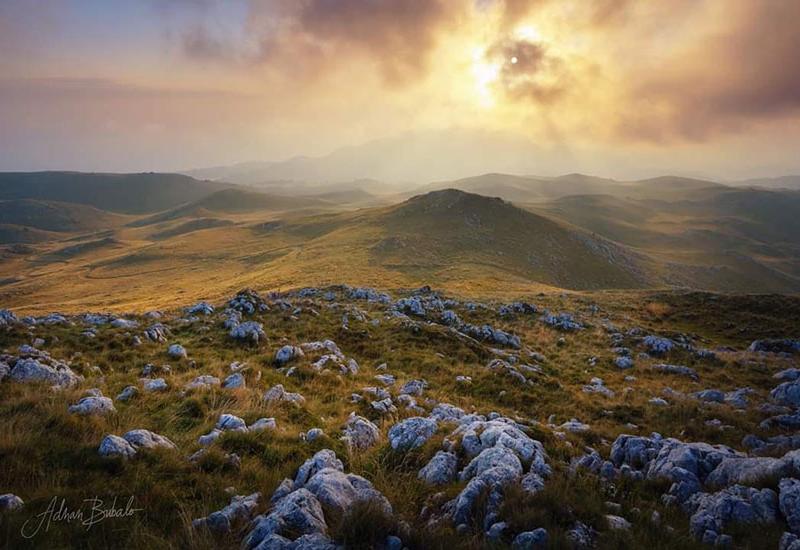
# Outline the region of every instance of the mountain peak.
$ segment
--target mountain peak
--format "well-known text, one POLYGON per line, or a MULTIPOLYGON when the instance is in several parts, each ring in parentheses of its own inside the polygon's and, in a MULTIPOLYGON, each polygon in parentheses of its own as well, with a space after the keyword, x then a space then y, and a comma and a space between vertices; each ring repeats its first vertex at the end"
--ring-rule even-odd
POLYGON ((454 188, 447 188, 428 192, 415 196, 407 200, 404 204, 421 204, 438 207, 451 207, 460 204, 469 204, 473 205, 486 204, 504 204, 510 206, 510 204, 498 197, 491 197, 454 188))

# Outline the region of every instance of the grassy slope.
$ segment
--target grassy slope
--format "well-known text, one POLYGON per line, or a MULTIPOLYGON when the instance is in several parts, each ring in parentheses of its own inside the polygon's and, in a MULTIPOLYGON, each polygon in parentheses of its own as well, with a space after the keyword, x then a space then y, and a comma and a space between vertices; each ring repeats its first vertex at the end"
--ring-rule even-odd
POLYGON ((237 214, 258 212, 277 212, 328 207, 332 206, 331 203, 311 198, 301 198, 289 197, 239 189, 225 189, 169 210, 147 217, 139 219, 130 224, 134 227, 145 226, 190 217, 207 216, 217 214, 237 214))
POLYGON ((186 207, 180 207, 93 235, 67 233, 68 242, 58 242, 49 234, 4 225, 13 238, 38 244, 21 252, 4 253, 0 268, 0 303, 18 308, 79 310, 88 308, 137 309, 168 306, 175 298, 190 300, 206 295, 218 298, 246 285, 284 289, 307 285, 342 283, 404 289, 430 283, 459 293, 495 296, 561 288, 584 289, 676 286, 738 292, 797 292, 800 287, 800 248, 791 242, 791 225, 771 224, 763 220, 781 204, 770 194, 765 212, 745 218, 740 192, 724 189, 709 199, 675 202, 588 195, 570 197, 532 208, 533 214, 493 199, 450 192, 436 193, 393 206, 349 211, 338 205, 311 216, 307 210, 281 210, 323 202, 299 197, 286 203, 266 194, 252 197, 257 210, 243 212, 252 194, 226 190, 186 207), (160 293, 141 292, 155 285, 163 289, 160 293), (773 240, 776 227, 784 227, 783 233, 773 240))
MULTIPOLYGON (((306 284, 351 283, 395 288, 417 286, 431 282, 464 292, 520 292, 554 287, 621 287, 640 286, 637 261, 619 248, 498 201, 472 195, 444 193, 392 207, 321 215, 309 218, 286 217, 277 222, 204 228, 182 220, 143 227, 130 227, 115 232, 116 239, 126 245, 121 249, 99 249, 97 254, 73 259, 57 269, 43 269, 36 256, 55 253, 60 247, 53 246, 0 266, 0 275, 7 271, 22 275, 24 280, 0 288, 0 299, 14 307, 46 307, 73 310, 90 307, 115 308, 163 307, 177 296, 190 299, 203 293, 218 297, 242 286, 267 284, 272 288, 292 288, 306 284), (142 292, 156 281, 164 291, 160 294, 142 292)), ((277 215, 260 211, 263 220, 277 215)))
POLYGON ((0 172, 0 200, 27 199, 68 202, 89 205, 100 209, 123 213, 138 214, 161 211, 189 201, 195 200, 214 192, 231 186, 225 184, 196 180, 185 175, 157 173, 123 174, 84 173, 74 172, 0 172))
POLYGON ((445 190, 413 198, 397 207, 388 210, 377 225, 385 229, 387 236, 373 247, 373 252, 382 262, 399 265, 447 267, 464 264, 478 264, 507 271, 516 276, 562 288, 641 287, 646 279, 639 260, 621 248, 569 229, 552 221, 517 208, 501 200, 449 190, 445 190))
POLYGON ((33 228, 45 231, 66 233, 106 229, 121 225, 127 218, 123 216, 104 211, 90 206, 63 202, 42 201, 27 199, 0 201, 0 224, 8 224, 33 228))
MULTIPOLYGON (((564 528, 575 518, 601 528, 600 547, 701 548, 688 534, 687 516, 660 504, 661 486, 621 483, 612 492, 586 477, 570 478, 561 464, 590 444, 607 454, 607 442, 637 423, 642 434, 657 431, 665 435, 737 446, 762 418, 752 409, 743 414, 730 409, 679 401, 664 409, 646 403, 668 385, 679 391, 753 386, 760 401, 774 384, 771 374, 787 366, 789 361, 728 353, 720 361, 699 360, 679 351, 662 360, 690 365, 700 373, 700 383, 655 373, 640 359, 633 371, 620 372, 611 366, 609 342, 599 323, 608 319, 624 329, 637 326, 666 335, 679 331, 692 335, 700 346, 733 345, 741 349, 755 337, 785 335, 800 324, 800 302, 790 298, 721 297, 702 294, 609 293, 593 297, 554 295, 536 298, 537 304, 559 311, 574 311, 592 327, 580 333, 563 336, 528 316, 501 318, 491 311, 458 312, 471 322, 488 322, 520 335, 524 345, 545 355, 544 373, 533 387, 522 387, 483 368, 492 355, 486 347, 462 341, 434 325, 423 324, 413 330, 396 321, 383 320, 379 326, 352 320, 350 330, 341 329, 342 308, 308 303, 296 319, 277 310, 256 316, 269 335, 269 342, 257 348, 231 344, 217 317, 188 325, 171 322, 175 341, 186 345, 192 362, 169 360, 165 345, 132 346, 125 330, 101 328, 97 340, 82 339, 80 326, 0 331, 0 349, 11 349, 36 337, 46 338, 46 349, 58 358, 72 358, 77 370, 88 377, 84 388, 98 386, 111 397, 128 384, 136 384, 144 363, 172 365, 167 394, 141 395, 107 418, 76 418, 66 413, 67 406, 78 399, 80 390, 57 392, 5 382, 0 385, 0 487, 25 497, 26 511, 11 516, 0 528, 0 544, 9 547, 107 546, 141 548, 237 548, 238 538, 215 540, 190 530, 190 520, 222 507, 230 499, 223 489, 232 485, 241 494, 258 490, 267 495, 318 448, 331 447, 345 460, 347 468, 368 478, 390 499, 400 518, 413 525, 412 548, 485 548, 480 535, 457 537, 451 529, 429 530, 417 515, 432 491, 416 481, 416 472, 437 449, 446 429, 420 450, 403 455, 389 450, 384 432, 396 419, 383 422, 363 406, 347 403, 350 393, 373 383, 374 367, 385 360, 400 382, 422 376, 430 382, 428 396, 484 413, 490 411, 542 422, 554 413, 559 423, 575 416, 592 425, 592 433, 557 439, 547 429, 531 425, 531 434, 544 442, 556 470, 545 491, 533 499, 511 493, 506 510, 514 531, 546 526, 556 547, 564 545, 564 528), (131 518, 106 521, 90 529, 59 523, 31 542, 17 535, 29 512, 43 510, 55 494, 74 504, 92 496, 132 495, 142 512, 131 518), (305 373, 298 378, 286 378, 270 365, 271 356, 280 345, 331 337, 363 367, 357 378, 305 373), (105 433, 121 433, 132 428, 149 428, 173 439, 181 451, 147 454, 126 464, 97 458, 96 448, 105 433), (276 416, 278 432, 225 436, 199 468, 184 459, 197 448, 196 437, 209 431, 222 411, 237 414, 249 422, 264 416, 276 416), (368 452, 349 455, 336 439, 345 418, 353 410, 377 420, 384 434, 383 443, 368 452), (180 393, 181 386, 199 374, 226 375, 230 361, 247 361, 247 390, 180 393), (265 406, 259 399, 265 389, 279 382, 307 396, 302 408, 265 406), (622 503, 622 514, 635 523, 629 534, 612 533, 602 528, 606 499, 622 503), (592 376, 601 376, 618 394, 612 398, 585 395, 579 389, 592 376), (299 441, 296 434, 311 427, 323 427, 329 436, 311 445, 299 441), (241 472, 224 468, 220 451, 237 452, 242 458, 241 472), (647 518, 657 509, 674 532, 651 526, 647 518), (703 421, 716 418, 733 427, 723 431, 707 427, 703 421), (472 386, 456 385, 456 374, 472 375, 472 386), (589 303, 599 304, 602 313, 590 313, 589 303), (597 367, 586 366, 592 355, 599 358, 597 367), (630 383, 622 379, 631 373, 638 378, 630 383)), ((775 547, 782 526, 740 533, 736 538, 743 548, 775 547)), ((356 516, 333 534, 363 542, 368 539, 371 517, 356 516)), ((384 318, 378 309, 359 303, 372 318, 384 318)), ((461 487, 457 482, 443 489, 451 496, 461 487)))
POLYGON ((796 213, 799 207, 800 193, 733 189, 724 187, 696 188, 691 199, 669 200, 637 197, 623 198, 607 195, 589 195, 565 197, 546 204, 528 205, 531 210, 572 224, 641 250, 659 261, 662 266, 661 279, 667 283, 682 286, 743 292, 750 290, 781 292, 797 292, 800 287, 800 267, 798 260, 800 231, 797 226, 796 213))

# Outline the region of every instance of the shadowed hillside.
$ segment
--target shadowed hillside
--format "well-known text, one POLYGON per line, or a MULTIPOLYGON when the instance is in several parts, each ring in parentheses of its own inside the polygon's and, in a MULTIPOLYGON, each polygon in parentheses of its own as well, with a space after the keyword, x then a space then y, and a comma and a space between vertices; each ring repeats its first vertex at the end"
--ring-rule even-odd
POLYGON ((199 199, 151 216, 139 219, 131 223, 131 227, 140 227, 169 221, 187 217, 201 217, 212 216, 217 213, 224 214, 239 214, 260 211, 264 212, 283 211, 327 206, 331 204, 311 198, 304 198, 288 197, 234 188, 229 188, 211 194, 199 199))
POLYGON ((118 225, 125 220, 123 216, 117 215, 89 206, 59 202, 54 202, 26 199, 0 201, 0 224, 7 224, 28 227, 47 231, 60 232, 70 232, 106 229, 118 225))
POLYGON ((27 199, 68 202, 89 205, 102 209, 121 213, 140 214, 161 211, 189 201, 193 201, 216 191, 230 187, 230 185, 198 180, 185 175, 160 173, 114 174, 67 172, 0 172, 0 200, 27 199))
POLYGON ((647 277, 642 267, 642 258, 610 241, 566 228, 560 224, 516 207, 498 198, 491 198, 450 189, 415 197, 379 216, 375 221, 389 236, 372 246, 373 253, 384 262, 401 266, 449 266, 461 263, 483 264, 488 269, 508 270, 541 283, 568 288, 638 287, 645 284, 647 277))

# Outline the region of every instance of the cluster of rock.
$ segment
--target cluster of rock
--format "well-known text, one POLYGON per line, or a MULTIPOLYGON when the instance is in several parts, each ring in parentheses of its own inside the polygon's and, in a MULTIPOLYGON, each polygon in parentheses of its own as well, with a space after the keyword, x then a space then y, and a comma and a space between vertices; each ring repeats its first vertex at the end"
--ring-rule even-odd
POLYGON ((7 327, 18 324, 19 320, 15 314, 11 310, 5 309, 0 309, 0 327, 7 327))
POLYGON ((262 324, 254 321, 246 321, 233 325, 230 329, 229 333, 230 337, 236 340, 257 345, 261 342, 265 341, 267 337, 262 324))
POLYGON ((505 317, 515 315, 535 315, 540 311, 536 305, 525 302, 518 301, 507 304, 503 304, 498 307, 498 313, 501 317, 505 317))
POLYGON ((215 535, 219 536, 230 533, 234 529, 245 525, 250 522, 255 515, 262 497, 261 493, 256 492, 250 495, 237 495, 232 497, 230 502, 227 506, 204 517, 193 520, 192 525, 194 529, 206 528, 215 535))
POLYGON ((653 335, 647 335, 642 341, 642 343, 649 353, 653 355, 663 355, 668 353, 674 349, 675 344, 671 339, 653 335))
POLYGON ((610 398, 615 396, 615 392, 606 386, 603 379, 598 377, 593 377, 588 384, 583 386, 582 391, 585 393, 595 394, 599 394, 610 398))
MULTIPOLYGON (((424 414, 425 410, 417 404, 416 397, 420 397, 428 386, 428 382, 423 379, 413 379, 406 382, 399 390, 397 396, 393 397, 387 388, 396 384, 396 377, 390 374, 379 374, 374 376, 374 379, 385 387, 375 386, 369 386, 361 388, 361 393, 351 393, 351 402, 355 403, 368 402, 372 409, 382 415, 391 415, 398 411, 397 405, 404 407, 407 411, 424 414)), ((385 364, 380 366, 378 370, 386 368, 385 364)))
POLYGON ((171 336, 171 333, 168 327, 159 322, 153 324, 143 331, 143 335, 148 340, 155 343, 166 343, 171 336))
POLYGON ((189 315, 202 315, 206 316, 210 315, 214 313, 215 309, 212 305, 204 301, 201 301, 192 306, 185 309, 185 312, 189 315))
POLYGON ((541 443, 529 437, 516 422, 507 418, 492 415, 493 419, 462 417, 460 424, 445 440, 445 452, 460 453, 467 464, 458 474, 458 480, 467 482, 466 487, 451 501, 445 504, 444 509, 461 532, 472 527, 489 531, 500 521, 499 513, 503 502, 505 486, 517 482, 526 492, 535 493, 544 487, 545 479, 552 473, 547 461, 547 456, 541 443), (472 525, 473 517, 484 517, 483 525, 472 525), (484 499, 480 499, 487 490, 489 495, 484 499), (483 506, 484 510, 478 510, 477 506, 483 506))
POLYGON ((376 293, 371 289, 350 289, 349 296, 354 299, 366 299, 370 301, 390 306, 388 312, 391 317, 400 317, 405 318, 409 315, 444 324, 463 334, 475 339, 493 343, 505 347, 520 348, 520 342, 519 337, 487 324, 481 325, 476 325, 464 322, 452 308, 460 305, 458 301, 450 299, 443 299, 428 287, 424 287, 413 292, 411 296, 392 302, 388 295, 376 293))
POLYGON ((68 364, 53 358, 46 352, 29 345, 21 345, 18 350, 17 355, 0 354, 0 381, 6 378, 13 381, 21 383, 39 382, 48 384, 52 387, 60 389, 74 387, 83 381, 83 377, 75 373, 68 364))
POLYGON ((652 369, 661 373, 688 377, 697 381, 698 377, 697 372, 692 368, 681 365, 668 364, 664 363, 659 363, 651 366, 652 369))
POLYGON ((277 384, 265 392, 263 396, 263 400, 269 403, 278 403, 285 402, 300 405, 305 402, 305 398, 300 394, 286 391, 282 384, 277 384))
POLYGON ((228 308, 246 315, 252 315, 261 312, 268 311, 269 307, 265 300, 255 291, 251 289, 243 289, 236 294, 227 304, 228 308))
MULTIPOLYGON (((329 517, 342 518, 355 506, 361 503, 369 503, 391 518, 393 512, 391 504, 366 478, 353 474, 346 474, 342 463, 331 450, 325 449, 318 452, 298 469, 294 479, 285 479, 274 492, 270 500, 270 511, 254 518, 241 546, 246 549, 263 548, 297 549, 306 548, 336 548, 335 544, 329 537, 329 517)), ((243 508, 233 503, 218 513, 225 518, 214 517, 211 524, 230 525, 230 519, 246 516, 252 509, 248 504, 258 498, 252 496, 243 508)), ((209 525, 210 516, 199 521, 197 525, 209 525)), ((398 547, 394 542, 391 547, 402 548, 402 543, 398 547)), ((387 532, 387 536, 397 537, 387 532)))
POLYGON ((793 354, 800 353, 800 339, 795 339, 785 338, 783 339, 766 339, 753 341, 748 348, 749 351, 754 352, 770 353, 793 354))
MULTIPOLYGON (((276 352, 274 362, 277 367, 282 368, 301 359, 307 359, 315 372, 322 372, 332 368, 342 374, 351 375, 358 374, 359 366, 355 359, 347 358, 334 341, 327 339, 322 341, 303 342, 299 346, 285 345, 276 352)), ((293 366, 285 370, 286 376, 292 376, 295 372, 297 366, 293 366)))
POLYGON ((443 504, 438 513, 429 515, 432 523, 448 519, 462 532, 475 528, 489 533, 503 528, 499 514, 507 484, 518 484, 527 492, 534 493, 542 489, 551 471, 543 445, 526 434, 518 423, 495 413, 487 416, 465 413, 462 409, 442 402, 426 417, 412 417, 395 424, 388 432, 389 443, 396 452, 407 452, 425 445, 437 431, 440 425, 455 425, 455 429, 445 438, 442 447, 418 473, 418 477, 429 485, 444 485, 457 481, 466 482, 464 489, 453 499, 443 504), (475 517, 484 517, 483 525, 472 525, 475 517))
POLYGON ((538 375, 542 374, 541 368, 535 365, 523 364, 511 364, 510 360, 515 360, 515 357, 510 357, 506 360, 497 358, 490 361, 487 365, 487 369, 504 374, 517 382, 524 384, 532 384, 533 380, 528 378, 526 375, 538 375))
POLYGON ((762 405, 762 410, 768 411, 775 415, 764 420, 759 427, 763 429, 768 429, 776 426, 795 430, 800 428, 800 369, 790 368, 776 374, 775 378, 779 380, 785 380, 770 391, 771 404, 762 405))
POLYGON ((732 524, 775 523, 783 515, 793 532, 800 535, 800 481, 794 478, 800 477, 800 451, 790 451, 780 458, 749 456, 725 446, 696 442, 688 443, 672 438, 664 438, 655 433, 648 437, 621 434, 613 443, 608 461, 603 459, 594 449, 573 461, 573 469, 583 468, 610 480, 623 476, 634 479, 663 480, 671 482, 670 488, 662 497, 663 503, 678 505, 690 516, 690 528, 696 537, 706 543, 727 546, 733 541, 724 531, 732 524), (768 488, 757 488, 760 481, 780 478, 777 492, 768 488))
POLYGON ((208 446, 217 440, 224 432, 229 431, 246 433, 260 432, 266 430, 275 430, 277 426, 276 422, 274 418, 262 418, 257 420, 248 426, 245 421, 241 418, 232 414, 224 413, 220 416, 214 428, 209 433, 202 436, 198 439, 198 443, 203 446, 208 446))
POLYGON ((364 300, 371 302, 387 305, 391 303, 391 296, 385 293, 380 292, 372 288, 355 287, 357 288, 346 287, 345 292, 348 297, 353 300, 364 300))
POLYGON ((554 314, 547 312, 540 318, 542 322, 556 329, 567 332, 572 332, 582 330, 584 327, 580 322, 576 321, 573 315, 565 312, 554 314))
POLYGON ((467 323, 464 323, 456 328, 460 332, 478 340, 490 342, 498 345, 517 349, 521 347, 521 342, 519 336, 509 333, 486 324, 480 326, 467 323))
POLYGON ((100 445, 98 452, 102 457, 116 457, 124 459, 129 459, 134 457, 137 453, 143 449, 152 449, 161 448, 174 450, 178 447, 171 441, 165 437, 145 429, 136 429, 125 433, 122 437, 111 434, 105 436, 100 445))

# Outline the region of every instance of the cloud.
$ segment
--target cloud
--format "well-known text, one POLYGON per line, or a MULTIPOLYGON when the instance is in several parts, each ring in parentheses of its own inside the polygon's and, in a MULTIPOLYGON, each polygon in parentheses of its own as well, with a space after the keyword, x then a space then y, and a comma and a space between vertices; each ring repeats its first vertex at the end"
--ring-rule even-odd
POLYGON ((699 36, 688 46, 680 49, 653 70, 642 72, 628 90, 627 97, 632 107, 620 122, 619 132, 626 137, 660 141, 680 139, 699 140, 711 139, 720 134, 741 132, 754 125, 782 119, 794 119, 800 114, 800 35, 797 31, 797 23, 800 19, 800 2, 771 2, 735 0, 724 5, 723 13, 728 24, 722 29, 699 36))
POLYGON ((182 39, 182 50, 185 55, 191 59, 202 61, 217 61, 230 59, 233 54, 231 47, 220 39, 212 35, 210 31, 204 25, 197 25, 184 32, 182 39))
POLYGON ((567 70, 562 60, 550 53, 545 43, 509 38, 497 42, 490 47, 486 54, 488 58, 495 60, 501 66, 498 82, 504 94, 514 100, 523 100, 546 104, 554 102, 566 91, 567 70))
POLYGON ((253 16, 261 21, 262 61, 288 60, 318 70, 336 67, 354 59, 370 61, 376 66, 385 81, 392 84, 401 84, 423 76, 429 68, 430 56, 436 45, 438 37, 450 19, 458 14, 463 3, 457 0, 313 0, 294 0, 284 3, 280 10, 253 7, 253 16))
POLYGON ((0 78, 0 98, 11 101, 43 100, 54 101, 61 100, 65 102, 78 101, 85 103, 106 99, 116 100, 125 99, 170 100, 220 100, 241 99, 250 97, 246 94, 224 90, 204 89, 184 89, 164 87, 149 87, 103 78, 87 78, 49 77, 47 78, 0 78))
POLYGON ((166 2, 168 8, 188 11, 196 23, 181 31, 181 50, 184 56, 195 61, 227 61, 233 66, 248 68, 264 68, 287 78, 303 81, 312 81, 351 64, 366 62, 376 68, 381 80, 390 85, 404 84, 424 77, 430 68, 431 55, 442 33, 453 19, 463 14, 470 0, 275 0, 268 2, 252 0, 244 4, 245 19, 237 37, 228 33, 214 34, 208 15, 216 5, 210 0, 180 0, 174 3, 166 2))

